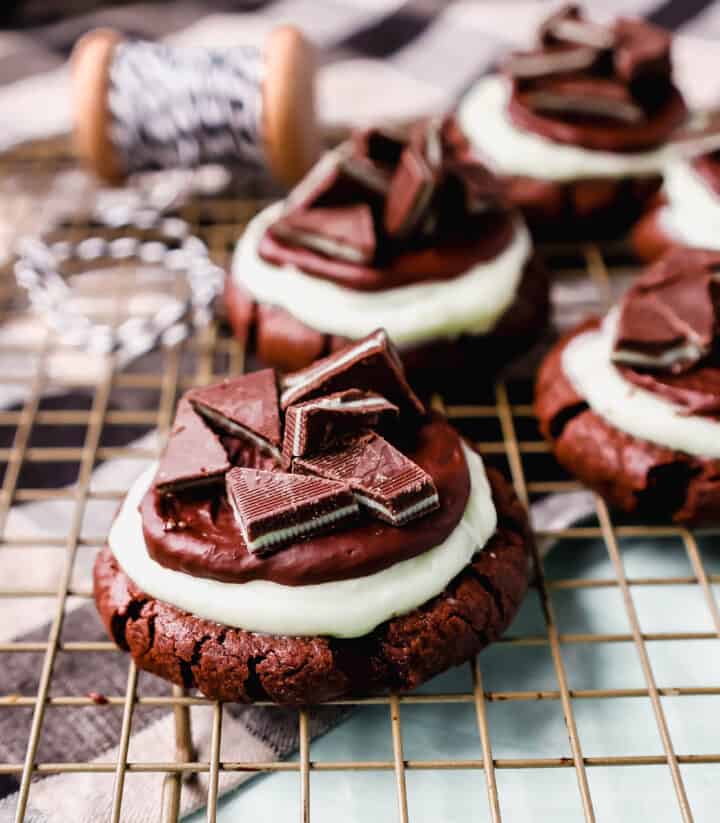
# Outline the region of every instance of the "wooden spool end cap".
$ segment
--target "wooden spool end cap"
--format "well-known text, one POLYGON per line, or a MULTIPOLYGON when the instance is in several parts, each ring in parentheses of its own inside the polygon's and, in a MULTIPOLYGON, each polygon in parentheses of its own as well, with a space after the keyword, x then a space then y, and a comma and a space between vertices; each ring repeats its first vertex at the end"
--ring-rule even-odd
POLYGON ((121 182, 125 174, 110 138, 110 116, 108 105, 109 70, 115 46, 124 39, 120 33, 110 29, 97 29, 83 36, 75 45, 71 59, 74 123, 73 140, 76 153, 86 165, 102 178, 112 183, 121 182))
MULTIPOLYGON (((276 28, 269 36, 265 50, 266 71, 263 86, 262 128, 270 171, 281 182, 291 186, 302 178, 320 155, 321 142, 315 111, 315 50, 298 29, 290 26, 276 28)), ((75 150, 82 161, 100 177, 111 183, 121 182, 127 174, 110 137, 111 116, 108 105, 109 71, 115 47, 124 39, 121 34, 110 29, 97 29, 83 36, 74 47, 71 62, 73 82, 74 138, 75 150)))
POLYGON ((266 48, 266 75, 263 90, 263 128, 269 165, 275 177, 289 186, 302 178, 318 159, 321 149, 321 141, 315 106, 315 77, 316 65, 315 50, 299 30, 291 26, 284 26, 274 30, 269 37, 266 48))

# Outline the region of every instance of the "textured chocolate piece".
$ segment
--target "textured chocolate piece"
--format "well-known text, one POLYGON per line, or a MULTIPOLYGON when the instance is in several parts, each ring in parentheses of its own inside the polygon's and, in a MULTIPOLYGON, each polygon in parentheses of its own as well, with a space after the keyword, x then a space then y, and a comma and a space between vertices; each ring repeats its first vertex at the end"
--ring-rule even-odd
POLYGON ((158 470, 154 482, 155 488, 163 494, 223 480, 230 467, 226 453, 215 434, 194 410, 186 394, 180 401, 166 447, 160 459, 158 470))
POLYGON ((540 42, 549 46, 564 44, 580 45, 599 50, 612 48, 615 38, 613 31, 608 27, 583 19, 580 6, 576 4, 566 4, 548 17, 541 25, 539 35, 540 42))
POLYGON ((277 239, 293 246, 300 246, 314 251, 326 256, 359 264, 369 263, 374 259, 376 244, 372 213, 368 205, 360 203, 352 206, 341 206, 333 208, 313 208, 292 211, 286 214, 272 225, 269 231, 277 239))
POLYGON ((491 185, 492 174, 476 158, 450 118, 426 118, 403 132, 373 129, 358 133, 322 159, 289 196, 285 213, 263 235, 258 250, 260 257, 275 265, 288 265, 348 288, 371 291, 389 289, 424 280, 451 279, 481 261, 493 258, 507 247, 513 236, 513 216, 497 182, 491 185))
POLYGON ((227 495, 249 552, 263 554, 272 553, 304 537, 347 523, 358 513, 358 507, 348 485, 315 477, 303 477, 282 472, 236 467, 226 475, 227 495))
POLYGON ((487 471, 498 516, 498 529, 483 551, 436 597, 406 615, 394 618, 364 637, 342 640, 320 637, 282 637, 258 634, 206 621, 144 594, 120 569, 109 547, 98 553, 94 571, 95 602, 108 634, 120 648, 130 652, 138 667, 190 689, 197 688, 209 698, 232 702, 270 701, 298 705, 362 696, 388 690, 407 691, 446 669, 473 657, 484 645, 497 639, 511 622, 528 587, 530 538, 525 512, 508 483, 491 467, 487 471))
POLYGON ((191 390, 187 396, 194 409, 216 428, 230 435, 247 439, 260 448, 278 457, 282 443, 277 383, 274 369, 265 369, 212 385, 191 390))
POLYGON ((561 465, 613 505, 626 511, 652 517, 665 517, 690 525, 719 521, 720 517, 720 461, 705 460, 632 437, 608 424, 601 416, 590 410, 568 380, 562 368, 562 353, 565 346, 576 336, 599 326, 599 320, 595 319, 583 324, 565 337, 552 349, 541 365, 536 386, 535 407, 541 430, 561 465))
POLYGON ((283 409, 298 402, 333 392, 354 388, 379 392, 403 410, 423 414, 425 410, 422 403, 407 383, 403 367, 396 350, 383 329, 379 329, 361 340, 316 362, 307 368, 285 376, 282 382, 281 404, 283 409))
POLYGON ((698 365, 688 371, 678 374, 640 371, 628 366, 621 366, 621 372, 625 378, 639 387, 658 395, 684 408, 687 414, 709 416, 720 419, 720 358, 715 357, 713 361, 698 365))
POLYGON ((604 118, 630 124, 641 122, 646 117, 642 107, 636 103, 625 85, 611 80, 600 78, 583 78, 581 79, 556 79, 546 81, 541 88, 523 93, 520 99, 530 108, 539 112, 579 115, 598 118, 604 118))
POLYGON ((503 63, 503 70, 508 74, 517 79, 529 79, 581 71, 592 68, 598 58, 595 49, 582 46, 577 47, 548 49, 523 52, 515 52, 503 63))
POLYGON ((613 355, 613 360, 638 368, 679 373, 687 371, 710 354, 717 339, 720 310, 720 253, 681 249, 672 251, 644 273, 628 291, 622 300, 613 355))
MULTIPOLYGON (((459 523, 466 508, 470 490, 469 472, 459 436, 448 423, 434 420, 421 426, 412 443, 403 442, 404 453, 432 477, 442 501, 441 508, 399 529, 371 518, 363 512, 351 528, 309 537, 275 555, 260 557, 249 552, 224 491, 212 488, 210 493, 179 497, 162 495, 151 488, 140 504, 144 537, 150 556, 162 565, 191 575, 238 583, 264 579, 291 586, 312 584, 372 574, 400 561, 414 557, 441 543, 459 523), (183 523, 183 528, 167 531, 164 526, 168 519, 183 523)), ((253 459, 242 464, 262 469, 253 459)))
POLYGON ((283 448, 283 452, 287 459, 329 449, 339 441, 364 429, 376 428, 382 417, 398 414, 398 407, 378 394, 351 389, 291 406, 286 410, 283 448))
POLYGON ((389 236, 408 236, 419 223, 431 200, 436 184, 435 174, 418 148, 410 145, 402 153, 398 167, 392 179, 386 203, 384 224, 389 236))
POLYGON ((312 474, 349 484, 358 501, 374 516, 395 526, 400 526, 414 519, 421 517, 440 507, 439 495, 431 477, 412 461, 376 433, 369 432, 334 451, 294 460, 293 471, 312 474))

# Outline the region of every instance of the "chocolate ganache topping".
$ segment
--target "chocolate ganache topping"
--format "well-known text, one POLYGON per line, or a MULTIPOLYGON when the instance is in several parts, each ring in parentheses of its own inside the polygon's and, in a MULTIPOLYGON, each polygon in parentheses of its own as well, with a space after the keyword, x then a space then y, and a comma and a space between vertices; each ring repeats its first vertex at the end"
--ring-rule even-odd
POLYGON ((620 367, 626 379, 686 408, 688 414, 720 416, 720 252, 691 249, 674 249, 646 271, 629 290, 621 303, 613 359, 620 367))
POLYGON ((671 35, 662 29, 637 19, 619 18, 609 25, 601 25, 585 19, 578 5, 569 4, 550 16, 540 27, 538 44, 534 50, 514 53, 505 64, 504 71, 512 79, 512 93, 508 109, 510 117, 519 126, 555 141, 597 150, 628 152, 647 150, 663 143, 687 115, 681 94, 673 84, 670 52, 671 35))
POLYGON ((288 585, 310 584, 370 574, 441 544, 462 519, 470 492, 469 474, 458 434, 445 422, 428 416, 407 382, 396 352, 384 331, 379 331, 281 380, 271 368, 189 392, 181 400, 176 420, 154 482, 140 504, 145 541, 150 555, 162 565, 197 576, 232 582, 265 579, 288 585), (182 447, 182 471, 176 471, 179 437, 182 447))
POLYGON ((473 155, 452 119, 430 118, 414 125, 405 132, 375 129, 359 133, 325 156, 288 197, 283 215, 268 228, 258 252, 269 263, 294 265, 307 273, 356 290, 376 291, 424 281, 448 279, 462 274, 476 264, 495 257, 506 248, 513 238, 513 215, 505 199, 501 183, 473 155))

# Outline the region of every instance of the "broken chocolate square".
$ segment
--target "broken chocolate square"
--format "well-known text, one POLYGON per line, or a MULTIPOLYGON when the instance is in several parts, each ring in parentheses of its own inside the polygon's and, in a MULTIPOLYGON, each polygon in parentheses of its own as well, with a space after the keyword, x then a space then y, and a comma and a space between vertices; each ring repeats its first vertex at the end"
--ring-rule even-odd
POLYGON ((583 71, 591 68, 597 60, 597 54, 594 49, 582 46, 567 48, 560 48, 513 53, 503 66, 503 70, 512 77, 518 79, 531 79, 583 71))
POLYGON ((382 416, 398 414, 398 407, 378 394, 351 389, 290 406, 286 411, 283 451, 287 459, 327 450, 341 440, 362 430, 376 428, 382 416))
POLYGON ((671 59, 671 34, 663 29, 640 20, 621 18, 614 25, 617 41, 614 53, 614 64, 615 72, 619 79, 630 85, 647 79, 670 78, 672 70, 671 59))
POLYGON ((265 369, 209 386, 191 390, 187 396, 194 409, 219 430, 232 436, 249 440, 257 447, 281 460, 281 429, 276 375, 273 369, 265 369))
POLYGON ((609 27, 583 19, 580 7, 574 4, 570 4, 563 7, 553 14, 541 25, 540 32, 541 42, 547 45, 554 45, 559 43, 585 46, 598 50, 605 50, 613 47, 615 39, 614 32, 609 27))
POLYGON ((668 255, 641 277, 627 292, 621 304, 615 343, 612 358, 617 362, 651 370, 681 373, 688 370, 712 352, 718 332, 718 315, 720 307, 716 292, 719 276, 716 269, 720 267, 720 253, 686 250, 679 250, 668 255))
POLYGON ((303 400, 308 400, 318 396, 353 388, 377 392, 398 406, 401 410, 422 414, 425 410, 423 404, 410 387, 405 377, 404 368, 392 343, 383 329, 379 329, 365 338, 318 361, 302 370, 286 375, 282 382, 281 404, 284 409, 303 400))
POLYGON ((397 527, 422 516, 440 507, 438 493, 432 478, 415 463, 374 432, 365 434, 334 451, 312 457, 299 458, 293 461, 293 471, 316 475, 325 478, 349 484, 357 500, 375 517, 397 527))
POLYGON ((348 521, 358 513, 358 506, 348 485, 341 482, 274 471, 270 472, 238 467, 227 473, 226 484, 228 498, 249 551, 260 555, 269 554, 300 539, 348 521))
POLYGON ((296 210, 288 213, 272 224, 269 230, 272 236, 287 244, 307 248, 329 257, 359 264, 369 264, 375 255, 376 243, 372 213, 368 205, 360 203, 356 205, 331 208, 316 208, 296 210))
POLYGON ((154 480, 154 487, 162 493, 174 492, 222 480, 231 467, 228 461, 226 453, 217 436, 194 410, 186 394, 180 401, 174 422, 154 480))

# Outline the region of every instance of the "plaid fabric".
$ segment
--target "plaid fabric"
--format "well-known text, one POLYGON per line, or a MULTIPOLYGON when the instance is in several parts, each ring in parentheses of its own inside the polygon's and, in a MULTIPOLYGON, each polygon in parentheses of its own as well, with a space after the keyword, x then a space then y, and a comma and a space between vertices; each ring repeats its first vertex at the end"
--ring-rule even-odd
MULTIPOLYGON (((69 82, 66 59, 77 37, 95 26, 112 26, 132 36, 164 39, 169 42, 223 48, 242 42, 260 42, 273 26, 290 22, 301 26, 320 49, 319 102, 321 121, 328 131, 385 119, 402 119, 450 107, 472 80, 493 66, 507 49, 525 42, 553 5, 539 2, 441 2, 437 0, 279 0, 273 3, 177 2, 170 4, 125 4, 99 10, 88 0, 70 6, 81 13, 52 22, 67 3, 18 2, 5 9, 2 22, 36 27, 0 31, 0 109, 3 113, 0 151, 19 141, 65 133, 70 127, 69 82)), ((677 75, 689 100, 696 105, 715 104, 720 87, 704 82, 715 70, 714 46, 708 38, 720 35, 720 9, 707 0, 631 1, 585 3, 601 17, 619 12, 640 15, 680 32, 676 49, 677 75)), ((29 819, 40 821, 95 821, 107 819, 113 775, 66 775, 44 778, 33 790, 29 819)), ((267 760, 288 755, 296 747, 296 722, 293 712, 235 706, 223 727, 224 744, 236 760, 267 760)), ((89 710, 69 734, 61 712, 50 712, 44 722, 39 760, 114 760, 119 731, 120 714, 89 710)), ((47 192, 23 192, 26 221, 0 219, 0 259, 21 230, 46 228, 94 192, 87 177, 75 175, 51 182, 47 192)), ((86 653, 82 669, 69 658, 54 668, 53 680, 65 694, 103 693, 122 694, 128 677, 125 657, 104 655, 95 662, 86 653)), ((153 759, 172 756, 172 717, 161 708, 139 714, 134 723, 131 750, 153 759)), ((13 601, 0 603, 0 641, 45 639, 54 606, 40 601, 31 615, 19 613, 13 601)), ((13 508, 7 530, 40 539, 52 529, 64 534, 63 513, 46 502, 13 508)), ((146 822, 157 819, 158 775, 137 775, 132 795, 125 799, 124 818, 146 822)), ((0 761, 22 761, 31 716, 10 712, 0 715, 0 761)), ((0 673, 0 694, 33 693, 37 661, 20 654, 0 673)), ((92 605, 86 603, 69 610, 64 627, 65 636, 81 635, 83 639, 105 639, 92 605)), ((128 485, 139 465, 125 466, 117 459, 95 471, 94 487, 128 485)), ((583 285, 555 296, 566 324, 583 312, 583 285)), ((17 782, 13 776, 0 777, 0 822, 12 819, 17 782)), ((39 589, 52 574, 58 553, 48 552, 47 562, 29 571, 19 557, 15 574, 31 577, 39 589)), ((193 718, 195 739, 201 759, 207 759, 210 736, 210 714, 198 712, 193 718)), ((203 802, 207 788, 202 779, 183 790, 184 812, 203 802)), ((549 524, 568 517, 567 497, 559 513, 551 498, 535 514, 549 524)), ((336 708, 313 713, 313 732, 323 732, 342 715, 336 708)), ((167 693, 164 683, 142 676, 143 694, 167 693)), ((74 363, 68 355, 57 370, 93 368, 86 358, 74 363)), ((26 337, 33 332, 21 324, 0 330, 0 335, 26 337)), ((247 778, 240 775, 222 775, 221 791, 247 778)), ((580 493, 570 516, 584 512, 588 499, 580 493)), ((67 483, 59 473, 51 481, 40 477, 33 485, 67 483)), ((89 582, 92 556, 78 572, 89 582)), ((0 397, 4 406, 19 400, 18 396, 0 397)), ((97 517, 112 517, 111 506, 97 517)))

